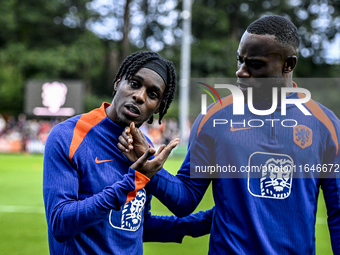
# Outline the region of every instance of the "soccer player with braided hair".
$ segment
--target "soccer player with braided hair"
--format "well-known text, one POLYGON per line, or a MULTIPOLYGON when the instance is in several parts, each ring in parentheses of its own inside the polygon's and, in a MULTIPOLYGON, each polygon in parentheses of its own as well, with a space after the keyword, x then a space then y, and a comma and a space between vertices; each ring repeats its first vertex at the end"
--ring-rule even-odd
POLYGON ((186 234, 195 237, 210 233, 212 213, 214 209, 200 212, 181 218, 174 216, 154 216, 149 212, 151 196, 147 183, 160 170, 171 151, 178 143, 178 139, 171 141, 167 146, 163 145, 156 154, 150 140, 146 137, 150 147, 136 162, 132 162, 121 153, 117 145, 119 137, 126 127, 132 128, 132 132, 146 121, 152 122, 153 114, 160 113, 160 122, 173 100, 176 86, 176 74, 172 63, 164 59, 158 54, 153 52, 141 51, 128 56, 122 64, 114 81, 114 96, 111 104, 103 103, 101 107, 88 113, 73 117, 55 126, 47 139, 44 159, 43 192, 48 229, 50 254, 143 254, 143 241, 180 242, 186 234))
MULTIPOLYGON (((167 80, 165 81, 167 85, 165 89, 160 107, 159 114, 159 125, 163 117, 166 113, 174 97, 176 91, 177 83, 177 78, 173 64, 169 61, 161 57, 158 53, 145 51, 141 51, 132 54, 125 59, 119 69, 113 82, 115 83, 124 76, 128 79, 135 73, 145 64, 150 61, 155 63, 160 59, 164 64, 164 68, 165 66, 167 71, 163 70, 165 77, 162 77, 167 80)), ((153 116, 147 121, 150 125, 153 121, 153 116)))

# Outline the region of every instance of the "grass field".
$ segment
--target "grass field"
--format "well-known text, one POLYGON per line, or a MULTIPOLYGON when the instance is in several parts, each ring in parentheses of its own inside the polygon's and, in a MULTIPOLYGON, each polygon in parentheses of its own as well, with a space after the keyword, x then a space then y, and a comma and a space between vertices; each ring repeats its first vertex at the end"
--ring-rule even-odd
MULTIPOLYGON (((48 254, 47 229, 43 207, 42 190, 42 165, 43 159, 42 155, 22 155, 0 154, 0 254, 13 255, 43 255, 48 254)), ((185 237, 182 244, 144 243, 144 254, 160 254, 164 255, 171 254, 207 254, 208 248, 209 236, 197 238, 185 237)), ((317 218, 316 231, 316 240, 317 254, 324 255, 332 254, 330 246, 329 237, 326 221, 326 212, 324 203, 322 198, 320 198, 317 218)), ((161 214, 166 215, 171 213, 156 199, 152 199, 152 214, 161 214)), ((201 210, 211 208, 213 204, 211 190, 209 190, 200 204, 197 210, 201 210)), ((173 169, 175 173, 183 160, 180 158, 170 158, 166 164, 166 169, 173 169)))

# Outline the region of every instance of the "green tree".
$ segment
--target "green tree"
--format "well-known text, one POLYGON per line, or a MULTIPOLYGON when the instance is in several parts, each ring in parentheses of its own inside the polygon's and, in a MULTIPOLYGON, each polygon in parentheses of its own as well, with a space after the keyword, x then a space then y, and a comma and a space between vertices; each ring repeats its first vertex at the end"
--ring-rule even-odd
POLYGON ((236 1, 238 0, 197 0, 193 3, 192 18, 192 32, 193 36, 192 55, 192 73, 193 77, 210 77, 214 76, 221 77, 234 77, 236 69, 236 53, 239 40, 249 24, 264 15, 274 14, 284 16, 291 20, 298 28, 301 36, 302 42, 299 60, 299 64, 296 69, 295 75, 299 77, 327 77, 338 76, 336 70, 339 70, 338 65, 332 65, 326 54, 327 42, 333 39, 336 33, 340 33, 340 21, 339 17, 340 5, 340 1, 328 0, 316 0, 312 1, 296 0, 285 1, 279 0, 268 0, 264 1, 254 0, 236 1))
POLYGON ((39 0, 35 1, 25 0, 9 0, 0 6, 0 24, 2 28, 0 32, 0 97, 1 103, 0 110, 13 114, 22 113, 24 84, 29 79, 81 79, 86 82, 88 91, 92 82, 101 74, 104 64, 105 48, 103 42, 89 30, 84 28, 89 15, 86 6, 87 1, 81 0, 74 1, 66 0, 53 1, 39 0))
MULTIPOLYGON (((0 111, 18 113, 22 111, 24 83, 29 79, 81 79, 85 81, 87 94, 92 93, 91 102, 100 101, 96 96, 109 96, 112 92, 112 80, 122 60, 133 51, 144 49, 159 51, 165 57, 173 61, 179 73, 181 35, 181 1, 173 0, 133 0, 105 2, 90 0, 6 0, 0 7, 0 98, 1 102, 0 111)), ((284 15, 293 21, 299 29, 302 40, 301 53, 295 75, 299 77, 337 77, 339 72, 339 65, 331 64, 337 61, 325 54, 328 41, 332 40, 340 30, 340 21, 339 16, 340 2, 336 0, 287 0, 246 0, 242 1, 230 0, 194 0, 192 8, 192 77, 234 77, 236 69, 236 53, 240 37, 251 22, 263 15, 272 14, 284 15)))

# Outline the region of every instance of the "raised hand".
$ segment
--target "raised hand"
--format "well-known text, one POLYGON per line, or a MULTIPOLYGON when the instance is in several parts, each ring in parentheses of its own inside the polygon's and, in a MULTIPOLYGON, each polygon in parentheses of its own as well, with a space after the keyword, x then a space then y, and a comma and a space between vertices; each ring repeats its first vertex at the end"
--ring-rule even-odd
POLYGON ((129 160, 133 162, 135 161, 140 157, 149 149, 149 145, 146 139, 141 131, 137 128, 135 126, 134 122, 130 122, 130 126, 126 127, 121 136, 118 137, 119 142, 117 145, 120 150, 129 160))
POLYGON ((138 171, 146 176, 151 179, 163 166, 166 160, 170 154, 173 149, 179 144, 179 139, 177 138, 173 140, 166 146, 163 144, 159 149, 155 156, 152 160, 148 160, 155 152, 155 148, 148 148, 146 152, 135 162, 131 165, 131 168, 137 171, 138 171))

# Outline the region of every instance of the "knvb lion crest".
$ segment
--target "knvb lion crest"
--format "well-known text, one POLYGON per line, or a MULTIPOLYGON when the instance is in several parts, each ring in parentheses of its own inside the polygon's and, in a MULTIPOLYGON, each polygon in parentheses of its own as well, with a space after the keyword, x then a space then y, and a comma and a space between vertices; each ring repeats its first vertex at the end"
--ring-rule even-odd
POLYGON ((311 145, 312 143, 312 130, 309 128, 303 125, 298 125, 293 128, 293 137, 294 143, 298 145, 299 147, 303 149, 311 145))
POLYGON ((261 193, 262 197, 269 197, 274 198, 283 199, 287 198, 290 194, 291 190, 293 170, 293 161, 289 159, 280 159, 270 158, 265 164, 266 171, 262 172, 262 177, 260 180, 261 193))
POLYGON ((142 189, 137 192, 136 198, 129 202, 125 204, 121 210, 119 211, 112 210, 110 211, 109 220, 110 225, 115 228, 123 230, 132 231, 137 231, 140 227, 142 220, 145 202, 146 202, 146 193, 145 189, 142 189))
POLYGON ((256 171, 248 171, 248 190, 250 194, 256 197, 264 198, 269 199, 281 199, 279 200, 287 199, 290 195, 292 191, 292 187, 294 168, 294 162, 292 158, 288 155, 284 154, 270 153, 266 152, 255 152, 250 155, 248 162, 249 169, 253 169, 256 171))

